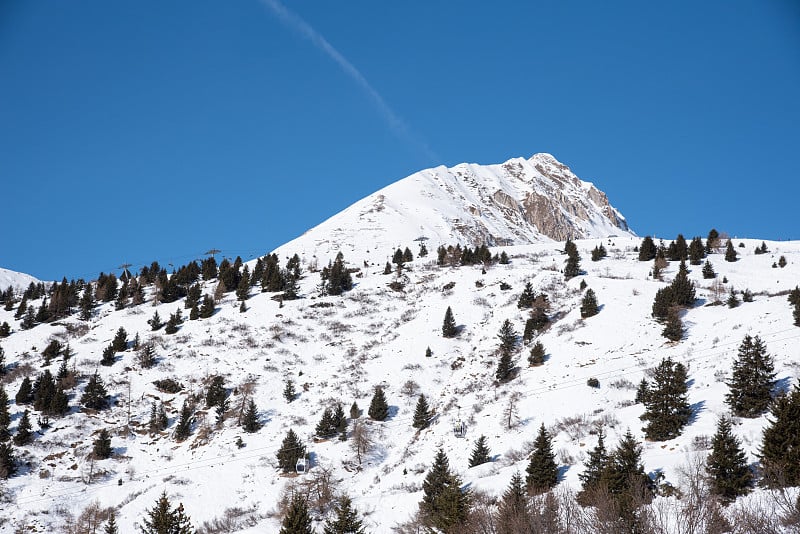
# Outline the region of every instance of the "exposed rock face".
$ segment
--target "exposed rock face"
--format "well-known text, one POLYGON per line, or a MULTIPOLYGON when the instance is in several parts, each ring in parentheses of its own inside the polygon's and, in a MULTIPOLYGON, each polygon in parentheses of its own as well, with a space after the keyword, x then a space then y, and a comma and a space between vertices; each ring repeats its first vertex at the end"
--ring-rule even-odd
POLYGON ((279 253, 313 255, 324 261, 340 250, 346 253, 365 249, 354 244, 367 242, 367 249, 380 252, 381 256, 362 258, 366 260, 381 261, 382 256, 400 245, 406 246, 413 241, 428 240, 428 250, 441 244, 453 244, 501 246, 542 241, 603 237, 613 234, 634 234, 621 214, 611 206, 606 195, 592 184, 581 180, 550 154, 537 154, 529 159, 517 158, 498 165, 461 164, 451 168, 442 166, 421 171, 388 186, 356 203, 279 249, 279 253))

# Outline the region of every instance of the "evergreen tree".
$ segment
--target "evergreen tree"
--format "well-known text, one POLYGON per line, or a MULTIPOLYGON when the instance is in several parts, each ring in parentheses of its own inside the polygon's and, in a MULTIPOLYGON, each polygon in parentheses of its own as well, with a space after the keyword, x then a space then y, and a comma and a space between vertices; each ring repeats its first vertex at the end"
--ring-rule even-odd
POLYGON ((323 411, 321 418, 315 429, 316 435, 320 438, 329 438, 335 435, 337 431, 334 421, 333 411, 327 406, 323 411))
POLYGON ((164 324, 159 315, 157 310, 155 312, 151 319, 147 321, 153 331, 160 329, 164 324))
POLYGON ((50 365, 51 360, 59 354, 62 349, 61 343, 57 340, 53 339, 42 352, 42 355, 44 359, 44 363, 43 364, 45 367, 50 365))
POLYGON ((529 366, 538 366, 544 363, 546 354, 544 346, 541 342, 537 341, 532 347, 528 358, 529 366))
POLYGON ((175 440, 181 442, 190 436, 193 419, 193 411, 188 401, 184 401, 175 429, 174 434, 175 440))
POLYGON ((535 298, 535 294, 531 282, 527 281, 521 294, 518 300, 517 306, 521 309, 525 309, 529 308, 533 305, 535 298))
POLYGON ((118 525, 117 527, 114 509, 109 512, 109 517, 103 531, 104 534, 119 534, 118 525))
POLYGON ((215 375, 212 379, 207 390, 205 402, 207 409, 221 404, 227 397, 227 392, 224 385, 224 378, 219 375, 215 375))
POLYGON ((384 275, 388 275, 392 273, 393 271, 392 267, 390 262, 387 261, 383 272, 384 275))
POLYGON ((111 437, 108 431, 104 428, 100 430, 97 438, 93 443, 93 453, 95 458, 100 460, 109 458, 112 454, 113 450, 111 446, 111 437))
POLYGON ((534 442, 534 449, 531 455, 529 464, 526 470, 527 475, 526 482, 529 491, 533 493, 543 493, 554 487, 558 482, 558 467, 555 461, 555 457, 552 447, 552 439, 542 423, 538 434, 534 442))
POLYGON ((79 316, 81 320, 88 321, 91 317, 93 308, 95 303, 91 284, 86 284, 83 295, 79 302, 80 312, 79 316))
POLYGON ((469 495, 461 490, 461 479, 450 471, 448 458, 442 449, 438 449, 434 462, 423 483, 423 498, 419 505, 421 517, 425 526, 444 532, 458 532, 466 520, 469 510, 469 495))
POLYGON ((486 442, 486 437, 482 434, 476 441, 469 460, 469 468, 474 467, 491 461, 491 457, 490 450, 486 442))
POLYGON ((214 314, 215 308, 214 300, 209 294, 204 294, 202 304, 199 310, 199 318, 209 318, 214 314))
POLYGON ((123 327, 119 327, 111 344, 111 346, 115 352, 122 352, 127 350, 127 343, 128 345, 127 337, 127 333, 123 327))
POLYGON ((384 421, 388 416, 388 405, 383 390, 381 386, 376 386, 368 411, 369 417, 377 421, 384 421))
POLYGON ((276 456, 278 460, 278 466, 283 472, 294 471, 298 460, 305 457, 306 453, 306 449, 292 429, 290 429, 282 442, 280 449, 277 451, 276 456))
POLYGON ((664 287, 657 290, 652 307, 652 316, 658 320, 663 320, 667 318, 670 310, 674 305, 674 301, 673 292, 671 287, 664 287))
POLYGON ((651 236, 645 236, 643 240, 639 247, 639 253, 638 257, 639 261, 650 261, 655 259, 657 250, 656 246, 651 236))
POLYGON ((798 304, 795 304, 793 314, 794 322, 793 324, 800 327, 800 303, 796 303, 798 304))
POLYGON ((106 408, 108 403, 108 395, 101 379, 96 371, 90 378, 85 388, 80 402, 88 408, 97 410, 106 408))
POLYGON ((171 314, 166 324, 165 334, 170 335, 176 333, 178 330, 178 326, 182 321, 180 314, 180 310, 177 310, 175 313, 171 314))
POLYGON ((771 406, 771 416, 768 427, 763 431, 760 455, 761 461, 764 471, 765 482, 771 486, 795 486, 800 485, 800 381, 790 393, 777 397, 771 406))
POLYGON ((507 380, 511 377, 513 370, 513 364, 512 357, 517 345, 517 334, 510 320, 506 319, 502 325, 497 337, 500 341, 499 348, 500 358, 496 372, 496 377, 500 382, 507 380))
POLYGON ((161 403, 157 404, 152 402, 149 423, 149 429, 151 433, 162 431, 166 429, 168 425, 168 419, 164 405, 161 403))
POLYGON ((291 500, 285 516, 282 520, 280 534, 313 534, 312 522, 307 505, 306 498, 299 493, 294 493, 291 500))
POLYGON ((712 264, 707 259, 702 269, 702 274, 704 279, 712 279, 716 277, 716 274, 714 270, 712 264))
POLYGON ((680 341, 683 336, 683 324, 681 319, 679 309, 674 306, 668 309, 665 327, 662 333, 663 336, 672 341, 680 341))
POLYGON ((13 447, 9 444, 4 442, 0 442, 0 479, 7 479, 13 476, 16 472, 16 459, 14 454, 13 447))
POLYGON ((449 305, 446 311, 443 322, 442 333, 443 337, 447 338, 451 338, 457 336, 457 329, 456 324, 451 307, 449 305))
POLYGON ((0 338, 4 338, 9 336, 11 332, 10 327, 10 326, 7 321, 3 321, 3 322, 0 326, 0 338))
POLYGON ((32 307, 28 307, 28 308, 24 317, 20 324, 20 328, 23 330, 28 330, 34 327, 36 323, 35 313, 32 307))
POLYGON ((730 288, 729 296, 726 302, 726 303, 729 308, 735 308, 739 306, 740 302, 737 296, 733 287, 730 288))
POLYGON ((725 261, 729 262, 733 262, 737 261, 737 253, 734 248, 730 239, 728 239, 725 255, 725 261))
POLYGON ((6 392, 2 385, 0 385, 0 442, 6 441, 10 436, 9 428, 11 420, 8 405, 9 400, 6 392))
POLYGON ((506 252, 502 251, 499 258, 499 263, 503 265, 509 264, 510 262, 509 258, 506 252))
POLYGON ((15 396, 15 402, 17 405, 28 404, 32 402, 33 400, 32 384, 29 377, 25 376, 22 381, 19 389, 15 396))
MULTIPOLYGON (((637 506, 645 502, 649 502, 652 497, 654 485, 645 472, 641 460, 642 448, 636 441, 630 431, 627 431, 617 447, 611 455, 607 467, 603 472, 601 482, 609 494, 614 498, 618 512, 623 519, 630 523, 635 519, 634 511, 637 506)), ((634 530, 631 532, 641 532, 641 530, 634 530)))
POLYGON ((703 259, 706 255, 704 246, 700 237, 696 235, 692 240, 689 246, 689 260, 691 265, 700 265, 703 259))
POLYGON ((424 394, 420 394, 417 402, 413 419, 413 427, 421 430, 426 428, 430 425, 432 418, 432 414, 431 412, 424 394))
POLYGON ((581 317, 586 318, 591 317, 595 315, 599 312, 599 308, 596 296, 593 290, 590 288, 586 290, 586 291, 583 297, 582 302, 580 309, 581 317))
POLYGON ((688 279, 688 270, 685 261, 681 261, 678 272, 670 287, 672 288, 673 303, 679 306, 692 306, 696 297, 694 283, 688 279))
POLYGON ((357 419, 361 416, 361 411, 356 401, 354 401, 350 408, 350 418, 353 419, 357 419))
POLYGON ((353 508, 351 499, 346 494, 339 499, 334 508, 335 517, 328 520, 324 527, 324 534, 366 534, 364 529, 362 520, 358 517, 358 512, 353 508))
POLYGON ((112 366, 115 362, 115 354, 113 344, 108 346, 103 350, 103 354, 101 359, 100 364, 104 366, 112 366))
POLYGON ((564 275, 566 280, 576 277, 580 274, 580 256, 578 252, 577 247, 570 239, 567 239, 565 246, 565 251, 568 257, 565 262, 564 275))
POLYGON ((420 243, 420 248, 418 254, 419 257, 426 257, 428 253, 428 251, 424 243, 420 243))
POLYGON ((245 412, 242 421, 242 427, 245 432, 250 433, 258 431, 261 426, 258 416, 258 411, 255 402, 251 399, 245 412))
POLYGON ((685 367, 680 363, 673 362, 670 358, 665 358, 656 368, 653 375, 653 383, 650 387, 645 403, 646 412, 641 419, 649 422, 644 429, 646 437, 656 441, 663 441, 677 437, 684 426, 688 423, 692 413, 687 397, 687 376, 685 367))
POLYGON ((754 338, 747 334, 738 349, 738 355, 733 364, 731 380, 727 384, 730 390, 726 397, 726 401, 735 415, 741 417, 756 417, 766 411, 771 401, 775 375, 773 362, 771 356, 767 353, 765 345, 758 335, 754 338))
POLYGON ((29 415, 29 411, 25 410, 22 415, 18 424, 16 433, 13 439, 14 443, 18 446, 24 445, 29 443, 33 440, 33 435, 29 415))
POLYGON ((605 447, 604 440, 605 436, 602 427, 598 433, 598 442, 594 449, 590 452, 583 472, 578 475, 582 483, 582 493, 585 494, 597 488, 601 483, 606 470, 610 461, 610 457, 605 447))
POLYGON ((173 510, 164 490, 153 508, 147 512, 147 516, 142 519, 143 526, 141 528, 142 534, 192 534, 194 531, 191 526, 189 517, 185 514, 182 503, 173 510))
POLYGON ((46 369, 36 380, 33 387, 34 407, 35 410, 47 412, 49 408, 56 391, 55 381, 49 369, 46 369))
POLYGON ((730 419, 726 417, 722 417, 718 420, 716 433, 712 440, 712 451, 706 459, 706 471, 710 477, 712 492, 729 502, 735 500, 738 496, 746 494, 753 481, 753 474, 748 465, 745 453, 738 438, 733 434, 730 419))
POLYGON ((286 379, 285 386, 283 391, 283 395, 286 400, 291 403, 296 397, 296 393, 294 383, 291 379, 286 379))
POLYGON ((50 402, 49 406, 44 412, 61 417, 69 412, 69 402, 68 397, 64 391, 62 384, 57 384, 55 392, 50 402))
POLYGON ((498 503, 496 516, 497 532, 501 534, 532 533, 536 531, 532 528, 533 519, 525 485, 521 474, 517 471, 512 477, 508 487, 498 503))

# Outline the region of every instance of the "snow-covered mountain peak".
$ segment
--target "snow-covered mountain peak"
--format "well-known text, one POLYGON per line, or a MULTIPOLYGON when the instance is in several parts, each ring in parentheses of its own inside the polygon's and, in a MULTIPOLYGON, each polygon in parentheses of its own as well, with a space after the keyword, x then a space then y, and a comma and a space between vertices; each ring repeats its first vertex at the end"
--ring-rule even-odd
POLYGON ((4 290, 10 286, 17 290, 22 290, 28 287, 32 283, 38 284, 41 281, 30 275, 2 268, 0 268, 0 289, 4 290))
POLYGON ((634 235, 621 213, 611 206, 606 195, 592 184, 581 180, 551 154, 539 153, 529 158, 513 158, 501 164, 487 165, 462 163, 450 168, 443 166, 422 170, 396 182, 366 197, 279 249, 278 254, 329 257, 340 250, 358 260, 383 260, 363 251, 389 251, 402 242, 426 240, 432 245, 460 243, 469 245, 486 244, 491 246, 531 244, 544 241, 599 237, 615 234, 634 235))

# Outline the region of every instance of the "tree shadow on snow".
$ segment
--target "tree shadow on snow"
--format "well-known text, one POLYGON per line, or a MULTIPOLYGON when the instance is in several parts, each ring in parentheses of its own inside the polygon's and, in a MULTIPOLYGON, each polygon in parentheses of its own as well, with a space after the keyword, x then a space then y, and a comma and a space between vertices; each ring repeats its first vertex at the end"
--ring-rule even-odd
POLYGON ((696 403, 695 403, 690 406, 691 412, 688 423, 686 424, 693 424, 697 420, 699 413, 705 410, 705 402, 706 401, 702 400, 696 403))
POLYGON ((565 465, 558 468, 558 481, 560 482, 564 480, 567 473, 571 467, 570 465, 565 465))
POLYGON ((792 382, 791 384, 792 378, 789 376, 777 379, 773 387, 773 395, 780 395, 787 394, 791 391, 792 382))

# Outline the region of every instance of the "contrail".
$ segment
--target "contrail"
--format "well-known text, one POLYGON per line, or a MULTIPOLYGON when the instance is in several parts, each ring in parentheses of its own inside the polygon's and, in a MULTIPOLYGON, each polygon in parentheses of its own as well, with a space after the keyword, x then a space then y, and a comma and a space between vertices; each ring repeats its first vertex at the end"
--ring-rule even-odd
POLYGON ((280 20, 284 24, 296 31, 329 57, 349 76, 359 85, 379 111, 397 137, 410 144, 423 153, 434 164, 440 163, 441 159, 426 144, 415 137, 401 117, 396 114, 376 89, 369 82, 361 72, 335 48, 324 37, 302 18, 288 9, 278 0, 261 0, 280 20))

